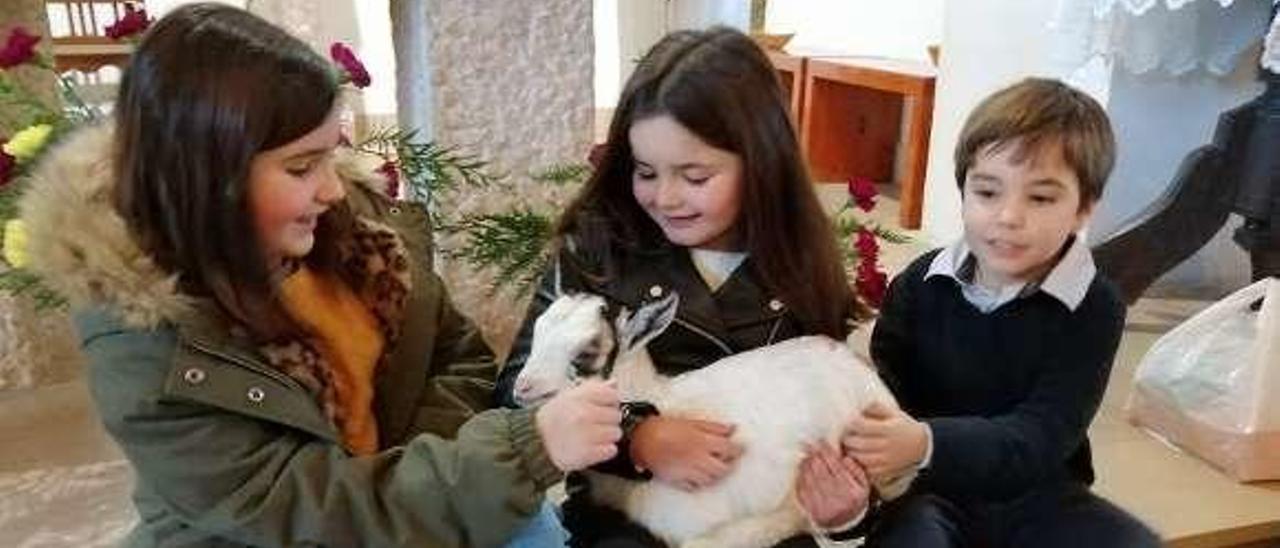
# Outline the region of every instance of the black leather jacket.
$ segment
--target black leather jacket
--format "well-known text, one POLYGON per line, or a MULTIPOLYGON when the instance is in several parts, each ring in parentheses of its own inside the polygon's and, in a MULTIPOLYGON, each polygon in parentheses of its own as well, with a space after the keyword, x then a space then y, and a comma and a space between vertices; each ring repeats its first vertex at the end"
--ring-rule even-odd
POLYGON ((715 292, 709 289, 697 271, 687 249, 667 244, 656 249, 614 254, 612 268, 595 265, 568 250, 561 251, 543 276, 500 375, 495 392, 497 405, 514 408, 513 385, 529 354, 535 320, 560 294, 588 292, 604 296, 613 314, 623 305, 633 311, 647 301, 674 291, 681 297, 676 319, 668 329, 648 344, 648 349, 658 372, 665 375, 674 375, 700 368, 726 356, 802 335, 801 326, 783 302, 766 291, 748 257, 715 292), (622 272, 622 276, 606 276, 604 272, 622 272))

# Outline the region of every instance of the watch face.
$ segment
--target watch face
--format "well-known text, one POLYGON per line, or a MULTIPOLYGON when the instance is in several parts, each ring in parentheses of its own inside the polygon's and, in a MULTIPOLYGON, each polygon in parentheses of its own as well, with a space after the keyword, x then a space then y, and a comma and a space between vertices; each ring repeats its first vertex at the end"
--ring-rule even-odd
POLYGON ((644 402, 631 402, 622 404, 622 420, 621 425, 625 433, 629 434, 634 427, 645 418, 651 416, 658 414, 657 409, 651 404, 644 402))

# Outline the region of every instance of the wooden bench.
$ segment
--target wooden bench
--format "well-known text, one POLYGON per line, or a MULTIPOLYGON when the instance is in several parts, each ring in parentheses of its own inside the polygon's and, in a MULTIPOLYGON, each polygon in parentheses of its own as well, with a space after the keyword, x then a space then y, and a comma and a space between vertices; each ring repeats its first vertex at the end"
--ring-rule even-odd
POLYGON ((133 0, 45 0, 52 40, 55 66, 59 72, 74 70, 89 74, 109 65, 121 68, 126 64, 133 48, 131 44, 114 40, 106 36, 106 28, 125 14, 125 5, 131 5, 139 9, 145 9, 145 2, 133 0))

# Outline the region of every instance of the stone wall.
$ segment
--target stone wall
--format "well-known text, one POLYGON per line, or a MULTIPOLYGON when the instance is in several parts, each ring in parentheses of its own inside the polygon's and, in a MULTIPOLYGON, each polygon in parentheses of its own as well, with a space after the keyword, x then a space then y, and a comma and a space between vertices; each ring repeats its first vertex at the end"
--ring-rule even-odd
MULTIPOLYGON (((526 2, 495 0, 427 0, 433 138, 488 159, 494 170, 515 178, 520 183, 516 193, 471 193, 460 200, 438 206, 473 211, 491 210, 517 204, 547 205, 566 201, 565 190, 528 182, 528 174, 552 165, 584 161, 590 145, 593 101, 593 68, 592 3, 580 0, 537 0, 526 2)), ((447 262, 442 270, 459 308, 478 323, 499 352, 504 353, 523 315, 525 299, 491 297, 488 292, 489 279, 447 262)))

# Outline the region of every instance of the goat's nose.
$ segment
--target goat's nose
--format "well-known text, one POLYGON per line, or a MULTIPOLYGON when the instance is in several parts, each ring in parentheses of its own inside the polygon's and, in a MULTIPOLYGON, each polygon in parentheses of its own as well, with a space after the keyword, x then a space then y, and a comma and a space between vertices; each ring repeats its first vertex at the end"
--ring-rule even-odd
POLYGON ((529 392, 531 392, 533 388, 533 383, 527 379, 523 378, 518 378, 514 388, 515 395, 520 396, 527 396, 529 392))

